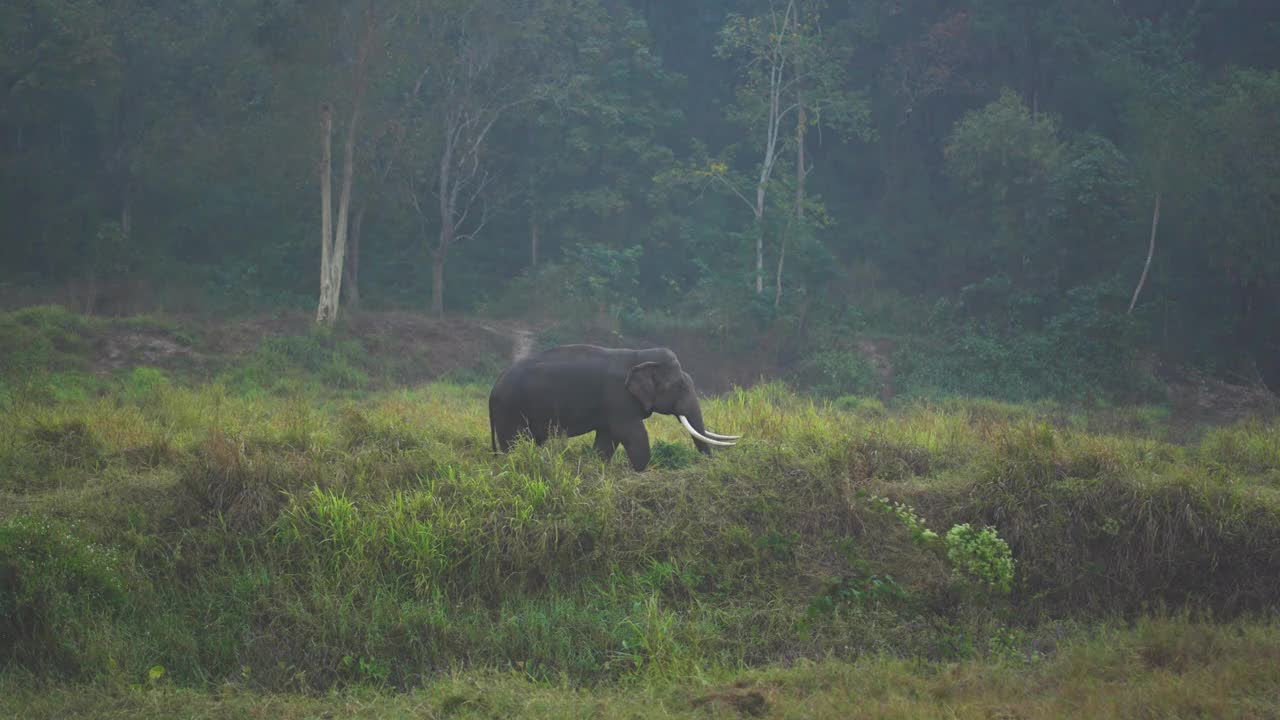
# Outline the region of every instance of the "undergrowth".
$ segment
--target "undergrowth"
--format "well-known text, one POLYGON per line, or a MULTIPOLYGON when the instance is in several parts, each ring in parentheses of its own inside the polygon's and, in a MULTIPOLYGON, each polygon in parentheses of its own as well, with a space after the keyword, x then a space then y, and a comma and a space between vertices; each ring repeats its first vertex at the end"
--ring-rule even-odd
MULTIPOLYGON (((723 718, 904 719, 939 717, 984 720, 995 717, 1024 719, 1172 717, 1263 718, 1280 714, 1280 629, 1273 621, 1210 623, 1179 615, 1143 620, 1130 627, 1104 626, 1088 630, 1059 629, 1070 636, 1043 639, 1034 647, 1023 647, 1019 631, 996 636, 986 657, 946 662, 882 656, 845 660, 799 660, 784 667, 704 673, 674 680, 599 687, 587 693, 559 682, 539 682, 519 668, 446 674, 406 693, 363 687, 348 692, 319 694, 245 692, 245 678, 236 676, 213 692, 185 688, 175 683, 163 666, 152 666, 141 680, 124 687, 62 686, 33 688, 19 675, 0 676, 0 715, 32 719, 268 717, 290 719, 325 717, 364 718, 438 717, 459 718, 723 718)), ((346 657, 341 662, 377 679, 384 675, 384 664, 346 657)))
POLYGON ((438 384, 346 398, 289 391, 246 393, 220 382, 190 386, 153 371, 134 371, 98 395, 55 402, 18 395, 0 421, 0 607, 5 673, 77 681, 147 682, 156 667, 174 688, 230 682, 266 690, 421 686, 444 673, 498 670, 576 686, 618 682, 656 683, 798 658, 844 660, 886 655, 942 662, 1033 652, 1057 617, 1082 622, 1180 605, 1229 614, 1265 609, 1280 589, 1280 498, 1273 461, 1280 438, 1274 426, 1250 423, 1209 433, 1199 446, 1180 447, 1142 436, 1098 436, 1076 426, 1048 424, 1041 412, 982 402, 839 409, 770 384, 707 401, 707 423, 745 434, 739 446, 701 457, 673 420, 650 420, 656 467, 637 475, 620 456, 606 466, 592 451, 589 436, 490 455, 484 387, 438 384))
MULTIPOLYGON (((1085 712, 1124 717, 1140 696, 1116 691, 1095 703, 1063 700, 1117 673, 1215 713, 1230 695, 1275 686, 1272 675, 1241 670, 1244 653, 1274 654, 1274 627, 1267 617, 1280 591, 1280 426, 1256 420, 1205 432, 1190 446, 1166 443, 1167 412, 1155 406, 1107 407, 1086 414, 1056 405, 953 398, 891 406, 855 394, 820 402, 775 384, 731 392, 703 404, 708 424, 745 437, 737 446, 702 457, 670 417, 649 419, 654 461, 647 473, 632 473, 624 456, 603 464, 585 437, 490 454, 484 370, 413 388, 389 389, 379 376, 391 366, 347 335, 325 332, 267 339, 246 357, 202 377, 146 365, 96 372, 84 358, 106 322, 35 308, 0 318, 0 474, 0 715, 14 696, 37 717, 86 715, 57 686, 122 691, 121 716, 200 706, 192 692, 375 690, 390 715, 413 696, 445 715, 506 716, 514 697, 533 691, 546 706, 572 715, 581 697, 605 698, 603 717, 664 703, 670 713, 835 715, 856 691, 879 716, 933 714, 933 702, 976 716, 980 694, 1026 718, 1085 712), (971 696, 930 679, 956 674, 984 678, 971 696), (1036 678, 1062 697, 1027 704, 1025 683, 1036 678), (887 684, 917 689, 916 694, 876 691, 887 684), (48 695, 26 693, 50 682, 48 695)), ((829 394, 866 391, 853 370, 834 374, 829 394)), ((301 699, 282 713, 315 714, 301 699)))

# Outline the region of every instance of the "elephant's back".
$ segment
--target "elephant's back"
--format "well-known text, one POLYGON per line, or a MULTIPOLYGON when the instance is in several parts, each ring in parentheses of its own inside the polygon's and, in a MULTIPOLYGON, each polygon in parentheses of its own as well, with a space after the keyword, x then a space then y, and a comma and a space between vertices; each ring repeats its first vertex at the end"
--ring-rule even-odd
POLYGON ((562 402, 574 397, 573 405, 594 405, 606 385, 612 381, 623 382, 618 370, 623 364, 616 361, 616 351, 585 345, 559 346, 527 357, 515 363, 500 375, 490 394, 490 404, 527 408, 532 405, 562 406, 562 402))

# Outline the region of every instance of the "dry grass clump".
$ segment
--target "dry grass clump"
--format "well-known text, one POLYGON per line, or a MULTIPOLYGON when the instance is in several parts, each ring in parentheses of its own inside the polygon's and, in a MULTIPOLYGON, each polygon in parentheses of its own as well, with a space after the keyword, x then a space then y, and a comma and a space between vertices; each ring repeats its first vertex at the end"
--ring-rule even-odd
POLYGON ((1280 424, 1266 425, 1257 420, 1243 422, 1233 426, 1213 429, 1206 433, 1199 446, 1198 453, 1203 462, 1226 473, 1253 475, 1267 475, 1271 481, 1280 480, 1280 424))

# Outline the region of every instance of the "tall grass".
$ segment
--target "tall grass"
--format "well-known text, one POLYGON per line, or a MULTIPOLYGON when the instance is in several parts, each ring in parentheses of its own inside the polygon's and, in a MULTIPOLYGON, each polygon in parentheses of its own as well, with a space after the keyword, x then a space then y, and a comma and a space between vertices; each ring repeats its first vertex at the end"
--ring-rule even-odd
MULTIPOLYGON (((1225 614, 1265 607, 1280 589, 1280 500, 1272 463, 1280 436, 1273 425, 1246 424, 1211 434, 1198 447, 1182 448, 1143 436, 1109 436, 1050 424, 1015 407, 953 401, 886 412, 845 411, 769 384, 707 401, 707 424, 747 435, 743 442, 708 459, 670 452, 666 467, 633 474, 622 457, 602 464, 584 437, 490 455, 484 387, 439 384, 359 395, 309 394, 304 387, 254 394, 221 382, 189 386, 152 373, 124 378, 99 395, 59 401, 18 395, 0 419, 0 628, 2 676, 140 683, 158 666, 171 686, 204 687, 228 683, 271 690, 420 686, 451 672, 502 671, 573 687, 607 682, 659 684, 686 677, 710 677, 775 662, 892 656, 934 662, 1033 654, 1056 627, 1048 618, 1088 622, 1162 605, 1197 607, 1225 614), (990 543, 1009 541, 1015 574, 1009 595, 968 577, 990 543), (946 530, 966 523, 969 556, 961 563, 946 530)), ((689 445, 675 420, 655 416, 648 424, 655 446, 689 445)))

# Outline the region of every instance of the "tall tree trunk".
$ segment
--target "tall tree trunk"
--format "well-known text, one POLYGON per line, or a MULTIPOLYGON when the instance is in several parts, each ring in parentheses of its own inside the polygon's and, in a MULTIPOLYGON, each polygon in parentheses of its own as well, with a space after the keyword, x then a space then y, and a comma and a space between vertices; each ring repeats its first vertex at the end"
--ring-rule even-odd
POLYGON ((131 233, 133 220, 132 203, 132 180, 126 177, 122 191, 120 218, 121 232, 124 239, 127 240, 131 237, 131 233))
POLYGON ((540 230, 536 212, 532 212, 530 221, 531 255, 531 266, 536 269, 538 265, 539 255, 539 232, 540 230))
POLYGON ((374 12, 372 3, 365 3, 364 30, 358 51, 350 116, 344 141, 341 185, 336 228, 332 220, 331 154, 332 112, 327 103, 322 109, 323 146, 322 155, 322 256, 321 291, 317 311, 317 323, 334 323, 338 314, 349 226, 349 215, 354 173, 354 152, 357 130, 368 80, 367 64, 374 38, 374 12))
POLYGON ((755 222, 757 227, 756 248, 756 295, 763 295, 763 248, 765 232, 764 218, 765 186, 762 182, 757 186, 756 199, 756 205, 754 211, 755 222))
MULTIPOLYGON (((806 114, 802 99, 798 104, 797 113, 796 146, 797 150, 796 167, 795 220, 796 232, 804 232, 804 208, 806 164, 805 157, 806 114)), ((782 293, 782 278, 787 247, 787 234, 783 235, 776 275, 775 298, 774 304, 775 308, 779 307, 782 293)))
POLYGON ((336 321, 343 276, 343 267, 346 256, 348 235, 350 225, 349 214, 354 172, 354 150, 358 117, 363 94, 362 82, 354 102, 345 140, 343 152, 342 184, 340 193, 337 225, 335 229, 334 248, 330 256, 334 266, 330 272, 331 280, 334 285, 331 296, 332 310, 329 322, 336 321))
POLYGON ((331 112, 327 106, 322 112, 322 124, 324 128, 324 145, 322 155, 322 232, 333 230, 331 235, 324 236, 322 255, 321 294, 317 312, 317 322, 332 324, 337 319, 349 225, 349 210, 354 171, 354 148, 359 102, 357 97, 344 143, 343 155, 342 178, 336 227, 332 227, 331 214, 331 158, 330 137, 332 126, 331 112))
POLYGON ((344 266, 344 277, 342 289, 346 304, 349 309, 356 309, 360 303, 360 296, 358 280, 359 274, 360 248, 363 222, 368 205, 367 201, 362 201, 359 205, 354 218, 344 266))
POLYGON ((775 291, 774 308, 780 307, 780 301, 782 293, 782 275, 784 266, 787 247, 787 237, 788 233, 784 232, 782 238, 775 279, 775 291))
POLYGON ((331 292, 330 271, 331 265, 330 258, 332 239, 332 216, 331 153, 332 113, 330 105, 326 104, 321 107, 321 133, 322 151, 320 169, 321 211, 321 242, 322 248, 320 286, 320 296, 317 311, 317 324, 328 321, 329 297, 331 292))
POLYGON ((1145 260, 1144 267, 1128 308, 1127 313, 1131 315, 1144 285, 1152 260, 1154 251, 1160 210, 1161 195, 1158 190, 1155 197, 1148 252, 1145 260))
MULTIPOLYGON (((444 274, 446 254, 438 250, 432 253, 433 262, 432 273, 432 315, 438 318, 442 318, 444 313, 443 308, 444 274)), ((442 229, 442 235, 446 232, 442 229)))

